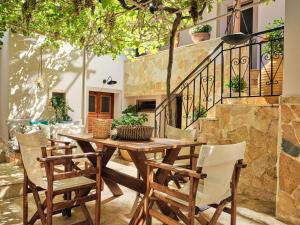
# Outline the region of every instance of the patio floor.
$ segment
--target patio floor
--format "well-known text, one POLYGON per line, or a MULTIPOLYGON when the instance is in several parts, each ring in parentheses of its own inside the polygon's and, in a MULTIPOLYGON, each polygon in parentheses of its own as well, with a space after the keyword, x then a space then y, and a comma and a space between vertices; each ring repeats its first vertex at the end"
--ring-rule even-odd
MULTIPOLYGON (((131 217, 131 210, 136 198, 136 192, 121 186, 124 193, 123 196, 116 198, 111 197, 111 194, 107 188, 102 192, 102 200, 103 198, 101 217, 101 224, 106 225, 127 225, 131 217)), ((13 225, 22 224, 22 198, 19 197, 5 199, 0 201, 0 225, 13 225)), ((247 225, 251 224, 256 225, 260 224, 281 225, 285 224, 277 220, 271 215, 260 213, 243 207, 248 203, 244 198, 241 202, 239 210, 238 220, 237 224, 242 225, 247 225)), ((80 210, 81 209, 74 209, 71 218, 64 218, 60 215, 54 216, 54 224, 59 225, 68 224, 81 221, 84 217, 80 210)), ((134 176, 136 172, 135 168, 130 165, 130 163, 126 163, 122 160, 115 160, 118 162, 110 162, 109 166, 115 169, 125 171, 129 174, 134 176)), ((230 218, 228 214, 224 213, 221 216, 218 224, 222 225, 229 224, 230 218)), ((29 197, 29 215, 33 214, 36 208, 32 196, 29 197)), ((92 214, 94 205, 93 202, 88 204, 88 207, 92 214)), ((254 202, 248 202, 252 209, 256 205, 262 205, 254 202)), ((204 214, 211 215, 214 211, 209 209, 204 214)), ((2 168, 0 171, 0 177, 3 175, 4 171, 9 171, 2 168)), ((268 210, 259 208, 259 211, 268 213, 268 210)), ((153 225, 161 224, 154 221, 153 225)), ((15 176, 19 183, 19 176, 15 176)), ((15 169, 10 173, 16 173, 15 169)), ((40 224, 39 220, 36 224, 40 224)))

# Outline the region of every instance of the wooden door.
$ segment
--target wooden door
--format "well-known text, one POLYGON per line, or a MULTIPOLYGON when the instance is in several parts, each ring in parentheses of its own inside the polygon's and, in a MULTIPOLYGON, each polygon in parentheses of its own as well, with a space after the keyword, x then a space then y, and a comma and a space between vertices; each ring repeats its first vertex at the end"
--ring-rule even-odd
POLYGON ((89 96, 88 109, 89 110, 88 115, 88 131, 92 133, 92 126, 93 120, 98 118, 105 119, 113 119, 114 99, 114 95, 113 93, 95 92, 89 92, 89 96))

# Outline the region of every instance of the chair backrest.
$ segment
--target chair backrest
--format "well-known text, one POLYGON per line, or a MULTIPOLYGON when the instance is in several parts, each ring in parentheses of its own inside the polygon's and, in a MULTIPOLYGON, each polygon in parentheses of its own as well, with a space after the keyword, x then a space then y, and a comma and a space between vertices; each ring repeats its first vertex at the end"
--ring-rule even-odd
POLYGON ((45 183, 43 179, 44 175, 44 169, 42 169, 40 162, 37 161, 37 158, 42 156, 42 152, 41 148, 46 146, 46 140, 44 134, 40 131, 38 131, 33 133, 27 134, 23 134, 17 133, 16 136, 17 140, 19 144, 21 154, 24 168, 28 176, 29 180, 33 183, 38 186, 43 187, 45 186, 45 183))
POLYGON ((207 205, 208 204, 218 203, 223 200, 231 196, 231 189, 230 185, 235 166, 238 160, 244 159, 244 155, 246 147, 246 142, 242 142, 237 144, 221 145, 203 145, 201 149, 197 164, 197 167, 202 167, 202 172, 208 175, 204 180, 204 186, 199 185, 203 194, 202 196, 198 196, 201 204, 207 205))
POLYGON ((178 139, 188 141, 196 141, 197 137, 197 129, 195 128, 188 128, 184 130, 174 127, 167 125, 166 128, 166 137, 169 138, 174 139, 178 139))

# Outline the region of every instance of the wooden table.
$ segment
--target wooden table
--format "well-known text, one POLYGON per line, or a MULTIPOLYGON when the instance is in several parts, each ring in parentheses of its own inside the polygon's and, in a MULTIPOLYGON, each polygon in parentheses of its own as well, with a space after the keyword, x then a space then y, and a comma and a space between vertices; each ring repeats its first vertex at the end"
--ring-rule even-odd
MULTIPOLYGON (((58 134, 60 135, 75 140, 85 153, 89 152, 93 152, 97 150, 92 147, 91 143, 99 144, 103 144, 102 173, 102 178, 115 197, 124 194, 118 185, 122 185, 144 195, 146 191, 147 169, 145 162, 147 160, 146 155, 148 153, 153 153, 165 151, 166 153, 161 162, 173 165, 182 147, 190 147, 194 149, 195 147, 204 144, 199 142, 185 142, 180 140, 156 138, 152 139, 149 141, 124 141, 108 139, 94 139, 91 134, 58 134), (113 170, 107 166, 107 164, 116 150, 118 148, 127 150, 142 179, 130 176, 123 172, 113 170)), ((132 225, 143 224, 144 218, 145 216, 143 208, 144 197, 136 210, 129 224, 132 225)), ((167 171, 158 170, 156 174, 156 179, 158 183, 165 184, 168 175, 167 171)), ((161 204, 160 209, 165 213, 169 213, 168 206, 161 204)), ((97 165, 94 158, 89 158, 89 159, 93 165, 97 165)))

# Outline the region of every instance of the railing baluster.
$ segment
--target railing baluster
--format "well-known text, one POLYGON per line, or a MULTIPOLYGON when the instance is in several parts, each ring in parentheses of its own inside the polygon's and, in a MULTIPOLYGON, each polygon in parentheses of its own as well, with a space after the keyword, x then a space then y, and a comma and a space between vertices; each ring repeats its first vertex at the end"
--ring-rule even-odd
POLYGON ((216 58, 214 61, 214 68, 213 83, 213 105, 215 105, 215 88, 216 74, 216 58))
POLYGON ((221 51, 221 104, 223 104, 223 93, 224 89, 223 91, 224 87, 224 44, 222 44, 221 51))
MULTIPOLYGON (((248 86, 248 95, 251 96, 251 76, 252 60, 252 45, 249 45, 249 60, 248 64, 249 62, 248 71, 249 71, 248 76, 249 76, 248 83, 249 81, 248 86)), ((250 39, 250 44, 252 44, 252 39, 250 39)))
POLYGON ((209 76, 209 65, 211 64, 208 64, 207 66, 207 70, 206 85, 206 93, 205 91, 206 95, 206 112, 208 108, 208 96, 209 98, 208 93, 209 95, 208 90, 209 76))
POLYGON ((185 127, 189 126, 188 125, 188 121, 189 111, 189 85, 187 85, 187 89, 186 104, 186 126, 185 127))
POLYGON ((262 67, 262 45, 263 44, 259 43, 259 77, 260 75, 259 84, 259 96, 262 96, 262 75, 261 71, 262 67))
POLYGON ((230 97, 232 97, 232 49, 230 49, 230 76, 229 74, 230 78, 229 80, 230 84, 230 97))
POLYGON ((271 50, 270 60, 271 58, 271 69, 270 76, 270 80, 271 90, 270 88, 271 92, 270 94, 272 97, 273 93, 273 82, 274 84, 273 79, 273 42, 271 38, 270 42, 271 50))
POLYGON ((239 77, 238 76, 239 79, 239 97, 241 97, 241 47, 239 47, 239 60, 238 58, 239 62, 239 75, 238 73, 239 77))
POLYGON ((192 111, 192 122, 194 122, 194 114, 195 108, 194 110, 195 104, 195 78, 193 81, 193 94, 192 99, 193 97, 192 111))

